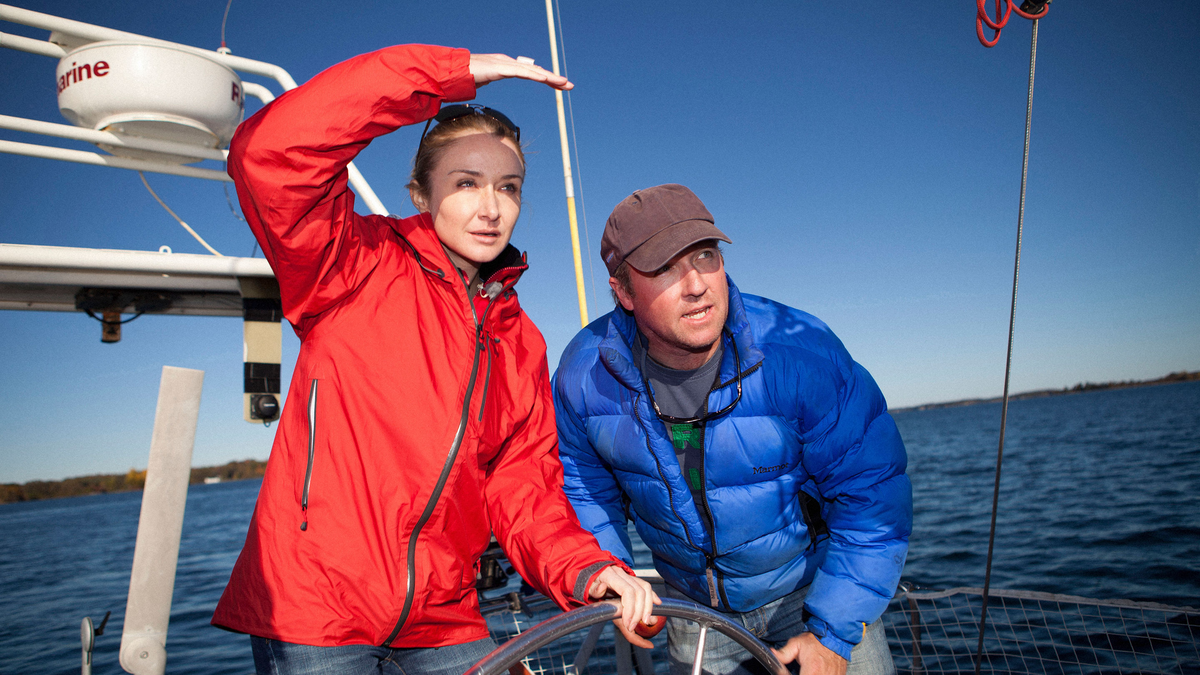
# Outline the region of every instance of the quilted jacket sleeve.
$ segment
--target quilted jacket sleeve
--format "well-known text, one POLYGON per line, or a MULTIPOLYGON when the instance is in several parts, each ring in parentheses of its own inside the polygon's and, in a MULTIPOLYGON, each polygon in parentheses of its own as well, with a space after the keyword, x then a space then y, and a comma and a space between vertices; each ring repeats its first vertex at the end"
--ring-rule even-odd
POLYGON ((379 248, 373 245, 382 226, 377 217, 365 218, 354 214, 354 196, 348 186, 347 164, 376 137, 434 116, 443 100, 466 100, 476 95, 467 50, 405 44, 362 55, 327 69, 299 88, 286 92, 240 126, 230 145, 228 170, 235 183, 246 218, 279 280, 285 316, 302 336, 312 320, 350 294, 374 268, 379 248))
POLYGON ((632 548, 626 527, 627 519, 623 506, 621 489, 611 470, 600 458, 588 439, 586 428, 578 412, 585 409, 582 400, 585 384, 587 359, 572 358, 575 346, 573 342, 566 350, 554 379, 554 401, 561 457, 564 471, 565 491, 583 528, 594 535, 602 548, 617 556, 628 565, 633 565, 632 548))
POLYGON ((895 591, 905 559, 912 520, 911 486, 906 473, 906 454, 900 435, 875 382, 863 367, 849 360, 848 354, 841 369, 846 376, 830 409, 806 435, 803 465, 815 479, 823 500, 823 514, 830 531, 829 548, 806 597, 806 608, 812 615, 806 626, 826 646, 849 660, 851 647, 862 640, 865 628, 882 614, 895 591))
MULTIPOLYGON (((544 359, 533 384, 538 393, 529 416, 510 439, 489 473, 485 490, 485 496, 495 535, 519 574, 564 609, 588 603, 587 590, 595 576, 607 565, 622 563, 600 547, 595 538, 582 528, 563 491, 563 471, 559 456, 548 370, 544 359)), ((633 570, 621 565, 631 575, 633 570)))

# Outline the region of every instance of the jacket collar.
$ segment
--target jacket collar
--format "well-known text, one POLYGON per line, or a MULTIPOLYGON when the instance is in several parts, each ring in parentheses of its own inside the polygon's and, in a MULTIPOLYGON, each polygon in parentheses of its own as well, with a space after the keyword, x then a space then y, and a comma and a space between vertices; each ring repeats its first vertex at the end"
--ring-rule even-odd
MULTIPOLYGON (((740 293, 733 281, 726 275, 729 293, 729 312, 723 334, 724 346, 720 371, 720 380, 723 387, 738 379, 735 361, 740 361, 741 375, 745 375, 759 365, 764 358, 761 350, 756 344, 740 293), (737 350, 737 359, 729 345, 731 336, 737 350)), ((639 392, 645 392, 643 376, 635 364, 632 349, 633 340, 638 339, 638 330, 633 316, 618 307, 610 315, 608 331, 599 346, 600 358, 613 377, 627 387, 639 392)))
POLYGON ((484 291, 490 294, 493 285, 499 283, 501 288, 515 285, 524 272, 528 269, 527 255, 521 252, 510 243, 506 247, 497 258, 481 266, 479 273, 484 291))

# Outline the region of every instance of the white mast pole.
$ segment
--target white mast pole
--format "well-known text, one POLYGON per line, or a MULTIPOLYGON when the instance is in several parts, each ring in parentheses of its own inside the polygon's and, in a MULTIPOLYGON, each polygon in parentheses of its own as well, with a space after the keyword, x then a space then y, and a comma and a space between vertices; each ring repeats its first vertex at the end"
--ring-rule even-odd
MULTIPOLYGON (((562 157, 574 267, 575 271, 581 326, 585 327, 589 323, 580 250, 577 219, 574 194, 562 91, 555 91, 562 157)), ((546 5, 552 60, 552 70, 555 75, 560 75, 556 34, 552 4, 553 0, 546 0, 546 5)))
POLYGON ((167 655, 165 648, 201 395, 204 371, 163 366, 160 388, 135 548, 130 585, 118 661, 123 669, 135 675, 162 675, 165 670, 167 655))

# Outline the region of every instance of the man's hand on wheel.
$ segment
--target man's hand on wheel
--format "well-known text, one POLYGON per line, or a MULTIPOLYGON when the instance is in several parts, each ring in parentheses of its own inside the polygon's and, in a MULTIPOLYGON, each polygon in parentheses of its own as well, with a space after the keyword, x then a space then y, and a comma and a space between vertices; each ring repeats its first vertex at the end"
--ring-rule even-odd
POLYGON ((800 666, 800 672, 804 675, 845 675, 847 668, 848 662, 836 653, 821 644, 815 635, 806 632, 792 638, 781 648, 772 650, 780 661, 785 665, 794 661, 800 666))

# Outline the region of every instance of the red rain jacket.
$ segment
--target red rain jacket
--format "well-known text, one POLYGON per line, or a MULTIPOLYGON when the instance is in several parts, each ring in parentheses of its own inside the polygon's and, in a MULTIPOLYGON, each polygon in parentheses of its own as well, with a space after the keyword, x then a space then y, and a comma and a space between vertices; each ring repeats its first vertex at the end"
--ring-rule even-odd
POLYGON ((580 525, 564 494, 543 337, 519 306, 513 286, 527 266, 513 247, 483 270, 485 291, 468 300, 465 284, 446 256, 426 213, 404 219, 356 215, 345 167, 373 138, 435 115, 441 102, 471 99, 475 92, 467 51, 416 45, 389 48, 338 64, 284 95, 242 125, 231 145, 228 165, 247 219, 280 283, 284 313, 303 342, 247 538, 211 623, 257 636, 310 645, 368 644, 433 648, 487 637, 474 586, 478 561, 493 531, 521 576, 564 608, 585 603, 587 586, 602 566, 614 561, 580 525), (440 482, 440 499, 430 500, 440 482))

